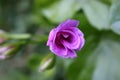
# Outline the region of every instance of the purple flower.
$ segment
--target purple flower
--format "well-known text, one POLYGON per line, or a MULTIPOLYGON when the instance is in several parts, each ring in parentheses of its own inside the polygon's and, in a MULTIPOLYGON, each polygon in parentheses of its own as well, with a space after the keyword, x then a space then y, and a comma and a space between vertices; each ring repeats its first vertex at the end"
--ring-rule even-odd
POLYGON ((65 58, 73 58, 77 57, 77 55, 75 51, 77 50, 81 50, 81 49, 84 45, 85 42, 84 35, 77 27, 79 25, 79 21, 70 19, 69 19, 65 21, 60 24, 59 24, 57 28, 52 29, 49 35, 48 41, 47 42, 47 46, 49 46, 51 51, 58 56, 65 58))

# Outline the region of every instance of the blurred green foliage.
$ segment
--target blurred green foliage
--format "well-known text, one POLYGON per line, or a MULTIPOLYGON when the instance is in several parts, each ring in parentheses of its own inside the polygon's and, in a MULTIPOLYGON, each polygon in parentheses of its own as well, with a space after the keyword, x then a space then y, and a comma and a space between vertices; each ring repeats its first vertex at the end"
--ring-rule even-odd
MULTIPOLYGON (((7 32, 7 36, 13 36, 9 40, 5 42, 5 46, 6 45, 15 44, 19 45, 18 46, 22 44, 21 48, 16 52, 14 56, 8 59, 0 61, 0 80, 120 80, 120 48, 120 0, 0 0, 0 29, 1 29, 7 32), (50 53, 49 49, 46 45, 47 38, 50 30, 55 27, 60 23, 65 20, 70 18, 75 19, 80 21, 80 23, 79 28, 83 31, 86 41, 84 48, 80 51, 77 52, 78 57, 74 59, 63 59, 56 56, 56 62, 53 68, 44 72, 39 72, 38 70, 40 63, 44 57, 50 53)), ((3 43, 1 46, 4 45, 3 43)))

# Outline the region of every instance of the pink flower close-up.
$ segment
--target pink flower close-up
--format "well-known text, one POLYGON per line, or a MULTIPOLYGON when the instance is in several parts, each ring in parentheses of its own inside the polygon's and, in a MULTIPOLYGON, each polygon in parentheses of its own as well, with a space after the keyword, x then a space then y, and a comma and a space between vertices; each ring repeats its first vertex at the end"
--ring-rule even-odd
POLYGON ((79 22, 80 21, 76 20, 69 19, 65 21, 60 24, 55 28, 50 31, 49 36, 47 43, 47 46, 49 46, 51 51, 52 52, 58 56, 62 57, 63 58, 73 58, 77 57, 76 51, 82 50, 81 49, 84 45, 85 41, 83 32, 78 28, 79 22))

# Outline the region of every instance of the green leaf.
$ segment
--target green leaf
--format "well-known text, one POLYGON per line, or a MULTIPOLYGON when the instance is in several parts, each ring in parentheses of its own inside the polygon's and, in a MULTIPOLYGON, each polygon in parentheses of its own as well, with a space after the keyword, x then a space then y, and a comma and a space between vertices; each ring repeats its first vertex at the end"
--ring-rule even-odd
POLYGON ((102 2, 106 4, 111 5, 111 4, 113 0, 99 0, 102 2))
POLYGON ((85 4, 84 3, 83 9, 88 19, 91 24, 92 25, 96 28, 100 30, 105 29, 109 29, 108 22, 108 14, 109 10, 108 6, 98 1, 92 0, 94 1, 90 1, 85 4))
POLYGON ((119 51, 120 43, 118 42, 116 42, 112 40, 106 39, 102 40, 101 41, 96 49, 92 54, 92 55, 87 58, 87 62, 86 65, 79 75, 79 76, 78 80, 119 80, 120 78, 119 76, 120 72, 120 68, 119 70, 120 65, 119 60, 120 62, 120 56, 119 58, 120 54, 119 53, 120 49, 119 51))
POLYGON ((56 3, 51 6, 50 7, 50 8, 45 9, 42 11, 44 16, 48 18, 50 21, 58 23, 63 21, 67 19, 72 17, 81 7, 79 3, 79 1, 75 0, 60 0, 60 1, 56 3))
POLYGON ((49 5, 55 1, 57 0, 51 0, 53 1, 49 0, 34 0, 34 6, 37 11, 39 9, 45 7, 49 5))
POLYGON ((33 53, 35 54, 29 57, 31 58, 29 58, 27 63, 27 67, 31 69, 37 69, 40 64, 40 62, 42 58, 39 54, 37 54, 33 53))
POLYGON ((120 71, 120 67, 119 69, 120 65, 120 56, 119 52, 120 54, 120 48, 119 50, 120 46, 120 43, 118 42, 112 41, 114 40, 105 39, 104 41, 103 39, 95 51, 94 54, 98 54, 97 60, 95 61, 97 61, 95 70, 93 76, 93 80, 120 80, 120 75, 119 77, 120 71))
POLYGON ((110 9, 110 19, 111 29, 116 33, 120 35, 120 7, 119 9, 120 5, 120 1, 119 0, 115 2, 114 2, 111 8, 110 9))
POLYGON ((111 27, 111 28, 115 33, 120 35, 120 21, 117 21, 113 23, 111 27))

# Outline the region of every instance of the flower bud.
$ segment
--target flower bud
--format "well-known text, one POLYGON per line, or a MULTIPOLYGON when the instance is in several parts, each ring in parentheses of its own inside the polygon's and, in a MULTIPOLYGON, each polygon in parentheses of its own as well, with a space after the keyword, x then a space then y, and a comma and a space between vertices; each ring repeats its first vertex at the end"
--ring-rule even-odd
POLYGON ((3 46, 5 47, 0 47, 0 60, 2 60, 8 58, 10 56, 11 52, 12 52, 16 49, 12 46, 3 46))
POLYGON ((52 54, 47 55, 46 58, 45 56, 41 62, 39 69, 40 72, 42 72, 49 69, 53 68, 55 64, 56 60, 56 56, 52 54))

